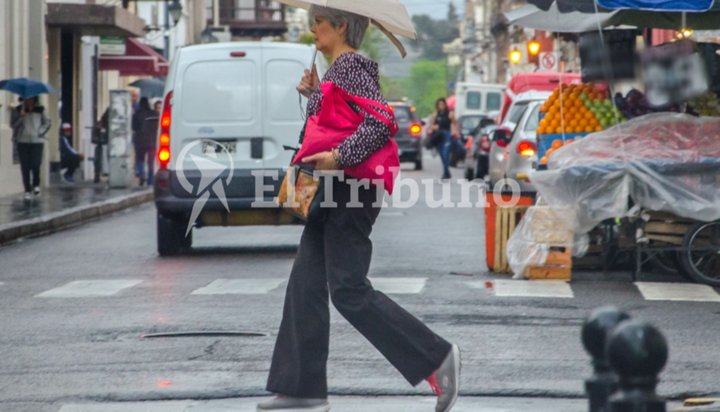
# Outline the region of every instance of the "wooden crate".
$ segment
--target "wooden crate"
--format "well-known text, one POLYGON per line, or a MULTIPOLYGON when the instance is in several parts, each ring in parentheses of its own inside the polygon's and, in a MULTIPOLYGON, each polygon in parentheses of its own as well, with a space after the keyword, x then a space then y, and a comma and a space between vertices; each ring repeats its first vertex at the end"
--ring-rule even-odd
POLYGON ((551 266, 531 266, 526 269, 525 278, 532 280, 571 280, 572 268, 567 266, 551 266))
POLYGON ((529 206, 511 206, 509 207, 497 206, 495 218, 495 238, 494 257, 492 271, 500 273, 509 273, 510 271, 507 256, 507 242, 510 236, 514 231, 521 218, 529 206))

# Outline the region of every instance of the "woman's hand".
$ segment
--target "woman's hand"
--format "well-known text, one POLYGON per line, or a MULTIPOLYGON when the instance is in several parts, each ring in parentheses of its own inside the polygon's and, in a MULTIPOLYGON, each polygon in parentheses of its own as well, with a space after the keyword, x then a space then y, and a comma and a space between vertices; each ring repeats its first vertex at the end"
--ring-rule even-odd
POLYGON ((338 170, 339 166, 335 160, 334 156, 332 151, 325 151, 306 157, 302 159, 302 163, 314 163, 316 170, 338 170))
POLYGON ((320 83, 319 77, 317 71, 316 65, 313 63, 312 71, 305 69, 304 74, 300 82, 296 88, 299 93, 308 98, 309 98, 314 91, 319 87, 320 83))

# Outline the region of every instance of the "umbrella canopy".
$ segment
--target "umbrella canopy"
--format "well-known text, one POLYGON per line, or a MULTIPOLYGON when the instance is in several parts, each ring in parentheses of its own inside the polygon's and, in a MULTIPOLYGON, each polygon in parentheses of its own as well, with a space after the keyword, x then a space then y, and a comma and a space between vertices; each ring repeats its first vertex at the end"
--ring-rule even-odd
POLYGON ((597 0, 597 7, 596 0, 528 0, 528 3, 537 7, 543 10, 549 10, 554 3, 561 13, 578 12, 584 13, 607 12, 616 9, 626 9, 668 11, 706 11, 713 5, 713 0, 597 0))
MULTIPOLYGON (((560 11, 561 0, 554 0, 549 2, 549 8, 545 10, 533 5, 524 6, 506 13, 505 16, 509 23, 528 28, 539 30, 572 33, 577 33, 595 30, 599 27, 620 26, 632 26, 645 28, 674 29, 685 27, 697 30, 708 30, 717 29, 720 25, 720 8, 717 3, 710 11, 700 13, 664 12, 625 9, 612 11, 602 8, 603 12, 596 13, 592 12, 584 13, 579 11, 565 12, 560 11)), ((595 0, 577 0, 577 7, 595 0)), ((531 0, 535 2, 540 2, 545 0, 531 0)))
POLYGON ((129 84, 132 86, 139 88, 141 92, 141 97, 153 98, 158 97, 163 97, 164 93, 165 81, 158 79, 140 79, 129 84))
POLYGON ((9 91, 18 95, 23 98, 26 98, 39 95, 39 94, 54 93, 55 91, 50 85, 27 78, 20 78, 8 79, 0 81, 0 89, 9 91))
POLYGON ((531 29, 565 33, 580 33, 590 31, 597 30, 598 24, 602 27, 608 26, 611 18, 615 12, 585 13, 574 11, 564 13, 559 10, 560 4, 553 1, 547 10, 543 10, 535 6, 531 5, 524 6, 506 13, 505 14, 508 23, 531 29))
POLYGON ((400 41, 393 35, 397 34, 412 39, 416 39, 416 33, 408 12, 404 5, 398 0, 364 0, 360 1, 356 0, 279 0, 280 2, 291 6, 303 8, 309 8, 314 5, 336 9, 351 12, 366 17, 385 34, 398 49, 403 57, 407 54, 404 47, 400 41))
POLYGON ((599 5, 611 9, 631 9, 640 10, 663 11, 671 11, 700 12, 709 10, 713 4, 713 0, 597 0, 599 5))

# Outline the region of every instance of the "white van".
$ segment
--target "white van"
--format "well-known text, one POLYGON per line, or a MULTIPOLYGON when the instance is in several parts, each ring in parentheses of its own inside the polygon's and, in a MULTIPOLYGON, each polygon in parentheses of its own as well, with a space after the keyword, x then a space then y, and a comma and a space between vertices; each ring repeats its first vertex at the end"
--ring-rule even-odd
POLYGON ((491 84, 464 82, 460 82, 456 84, 455 93, 455 114, 458 119, 463 116, 470 115, 494 116, 494 114, 500 111, 502 103, 505 85, 499 84, 491 84))
MULTIPOLYGON (((253 208, 256 197, 256 174, 277 172, 277 179, 265 178, 259 181, 275 190, 264 190, 264 200, 269 204, 275 197, 285 171, 294 153, 284 146, 296 147, 304 121, 306 98, 300 99, 296 87, 305 69, 310 66, 315 48, 299 44, 256 42, 235 42, 194 45, 180 49, 173 60, 166 83, 164 101, 157 141, 157 171, 154 184, 157 213, 157 239, 159 255, 172 255, 192 245, 192 227, 294 223, 290 217, 274 207, 253 208)), ((321 77, 326 66, 320 57, 317 62, 321 77)))

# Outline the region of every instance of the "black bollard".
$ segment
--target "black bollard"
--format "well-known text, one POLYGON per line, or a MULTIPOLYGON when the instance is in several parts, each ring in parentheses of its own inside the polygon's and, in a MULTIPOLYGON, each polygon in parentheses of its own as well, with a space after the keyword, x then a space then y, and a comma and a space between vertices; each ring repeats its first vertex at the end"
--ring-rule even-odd
POLYGON ((656 328, 648 323, 636 320, 628 320, 619 325, 611 334, 608 339, 607 354, 610 365, 619 378, 620 390, 610 398, 610 412, 666 412, 665 400, 657 395, 655 391, 658 381, 658 376, 668 360, 668 348, 666 340, 662 333, 656 328))
POLYGON ((595 374, 585 381, 585 387, 589 402, 589 412, 607 412, 610 395, 618 388, 618 379, 616 374, 610 369, 605 350, 608 335, 617 325, 626 320, 630 319, 630 315, 611 306, 597 308, 588 318, 582 326, 582 342, 586 350, 592 357, 592 362, 595 374))

